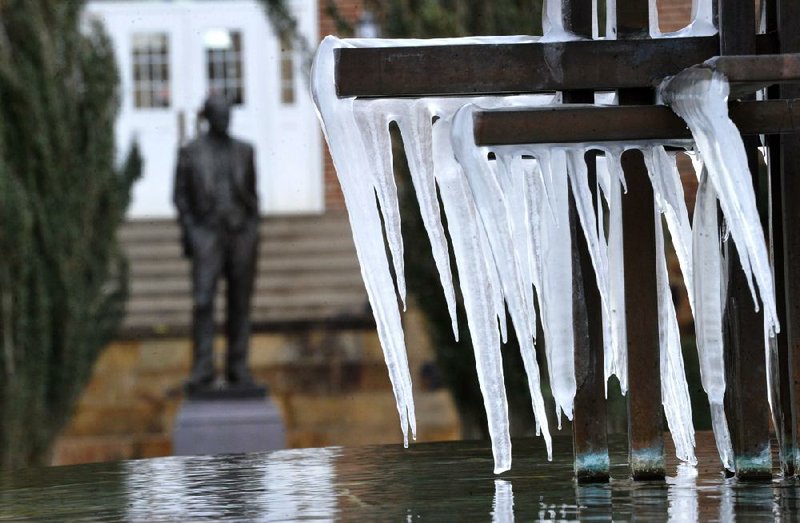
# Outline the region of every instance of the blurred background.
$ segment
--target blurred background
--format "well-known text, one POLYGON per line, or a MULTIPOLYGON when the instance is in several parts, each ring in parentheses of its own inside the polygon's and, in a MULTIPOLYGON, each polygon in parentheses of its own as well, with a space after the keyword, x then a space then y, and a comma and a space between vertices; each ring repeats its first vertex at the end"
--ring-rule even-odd
MULTIPOLYGON (((402 442, 399 420, 353 246, 341 192, 316 119, 307 81, 311 56, 322 35, 404 37, 463 36, 473 34, 539 34, 540 0, 90 0, 10 0, 0 3, 0 367, 0 463, 4 468, 163 456, 172 454, 171 432, 191 362, 189 262, 183 258, 171 197, 177 148, 200 131, 198 112, 208 92, 223 92, 233 101, 232 134, 255 145, 262 219, 250 363, 257 378, 267 384, 284 420, 289 447, 402 442)), ((426 237, 408 185, 402 151, 395 153, 411 303, 404 319, 420 436, 423 441, 487 437, 469 338, 455 343, 426 237)), ((514 435, 530 435, 534 426, 515 339, 504 350, 514 435)), ((698 428, 708 428, 706 399, 700 387, 695 349, 690 340, 684 350, 698 428)), ((682 28, 690 20, 691 0, 659 0, 660 26, 664 32, 682 28)), ((691 315, 674 255, 671 267, 679 319, 685 339, 692 340, 691 315)), ((610 386, 611 429, 625 430, 625 400, 610 386)), ((694 203, 694 175, 686 158, 681 158, 690 213, 694 203)), ((223 301, 216 305, 222 319, 223 301)))

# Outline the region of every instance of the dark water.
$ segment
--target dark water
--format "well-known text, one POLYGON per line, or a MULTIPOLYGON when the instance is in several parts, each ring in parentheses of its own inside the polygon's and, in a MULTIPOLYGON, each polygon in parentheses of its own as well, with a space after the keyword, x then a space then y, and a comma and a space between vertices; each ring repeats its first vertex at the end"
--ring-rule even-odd
POLYGON ((514 521, 550 520, 623 521, 712 521, 795 520, 800 499, 800 482, 778 479, 764 483, 743 483, 721 477, 711 439, 698 437, 699 468, 669 464, 667 482, 635 483, 627 479, 624 439, 612 440, 613 481, 608 485, 578 486, 573 482, 570 438, 556 438, 554 462, 547 463, 541 439, 515 441, 513 469, 499 477, 492 473, 492 458, 486 444, 473 442, 420 444, 406 450, 398 446, 293 450, 259 454, 207 457, 180 457, 28 470, 0 477, 0 520, 99 521, 193 521, 205 519, 284 521, 309 520, 387 521, 514 521))

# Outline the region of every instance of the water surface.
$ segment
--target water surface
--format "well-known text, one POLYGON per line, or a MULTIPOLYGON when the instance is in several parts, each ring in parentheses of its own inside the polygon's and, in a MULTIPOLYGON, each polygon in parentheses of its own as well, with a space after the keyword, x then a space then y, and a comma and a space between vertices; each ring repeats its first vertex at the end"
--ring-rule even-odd
POLYGON ((556 436, 553 462, 547 462, 542 440, 515 440, 512 470, 499 476, 492 474, 493 462, 488 443, 474 442, 418 444, 404 450, 401 446, 307 449, 240 455, 165 458, 26 470, 0 477, 0 521, 13 520, 93 521, 236 520, 290 521, 305 520, 392 521, 512 521, 551 520, 622 521, 714 521, 793 520, 800 502, 800 482, 777 478, 765 483, 746 483, 722 477, 710 435, 698 434, 698 468, 676 464, 674 458, 669 460, 667 482, 631 482, 627 477, 625 439, 612 439, 612 480, 609 484, 578 486, 572 479, 571 439, 556 436))

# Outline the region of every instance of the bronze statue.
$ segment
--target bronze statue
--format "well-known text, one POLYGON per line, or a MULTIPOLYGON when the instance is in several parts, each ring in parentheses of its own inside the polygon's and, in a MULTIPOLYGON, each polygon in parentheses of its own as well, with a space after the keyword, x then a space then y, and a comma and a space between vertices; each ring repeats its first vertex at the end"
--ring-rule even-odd
POLYGON ((193 365, 187 387, 189 393, 210 389, 214 384, 213 340, 215 334, 213 305, 218 281, 223 275, 227 283, 227 316, 226 325, 227 347, 225 377, 230 387, 247 389, 255 386, 248 367, 251 298, 256 269, 259 217, 253 146, 229 136, 230 104, 225 98, 213 95, 205 102, 202 114, 208 124, 208 130, 180 149, 175 178, 174 201, 179 215, 184 253, 192 262, 193 304, 193 365))

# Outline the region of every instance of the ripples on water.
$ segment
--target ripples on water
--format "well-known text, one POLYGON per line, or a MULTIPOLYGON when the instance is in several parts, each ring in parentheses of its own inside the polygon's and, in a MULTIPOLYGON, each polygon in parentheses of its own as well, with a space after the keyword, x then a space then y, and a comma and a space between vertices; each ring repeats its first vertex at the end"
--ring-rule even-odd
POLYGON ((574 520, 711 521, 795 519, 797 513, 800 482, 778 479, 767 483, 744 483, 722 477, 713 443, 707 434, 698 434, 698 468, 669 462, 667 482, 634 482, 627 479, 624 439, 612 439, 612 483, 582 486, 574 484, 570 438, 555 438, 554 462, 548 463, 541 440, 519 440, 514 443, 513 470, 500 476, 492 475, 492 457, 487 443, 472 442, 420 444, 406 450, 399 446, 289 450, 263 454, 202 457, 180 457, 28 470, 0 478, 0 520, 37 519, 103 521, 127 520, 140 521, 213 519, 282 521, 346 519, 356 521, 489 521, 574 520))

